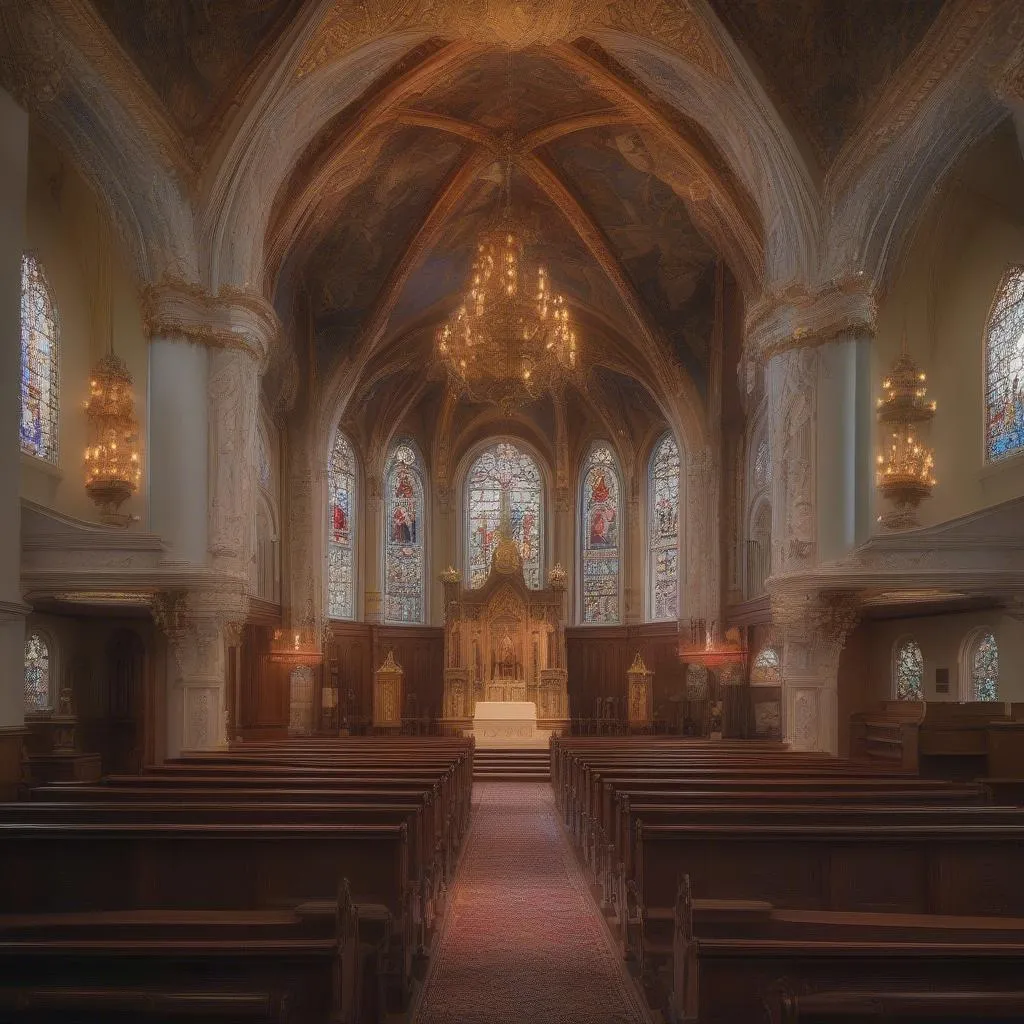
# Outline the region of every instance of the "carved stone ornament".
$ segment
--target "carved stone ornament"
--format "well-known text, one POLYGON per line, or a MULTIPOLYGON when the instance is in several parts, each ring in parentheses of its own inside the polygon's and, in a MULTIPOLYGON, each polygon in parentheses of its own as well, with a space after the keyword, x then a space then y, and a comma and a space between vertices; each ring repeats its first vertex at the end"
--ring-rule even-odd
POLYGON ((744 352, 747 358, 764 362, 773 355, 795 348, 819 346, 841 337, 852 338, 873 337, 876 332, 877 305, 866 277, 862 272, 855 272, 832 282, 828 287, 814 293, 801 289, 791 289, 779 294, 769 294, 753 305, 746 315, 744 352))
POLYGON ((585 26, 604 14, 608 0, 522 0, 514 4, 505 0, 461 0, 457 4, 440 0, 373 0, 357 4, 349 0, 336 0, 305 48, 298 65, 298 75, 302 77, 337 60, 370 40, 395 33, 416 31, 517 49, 576 38, 585 26))
POLYGON ((146 333, 152 338, 179 338, 211 347, 243 349, 256 359, 262 373, 271 348, 281 335, 281 324, 271 304, 260 294, 225 288, 213 296, 201 286, 180 280, 167 278, 158 284, 147 287, 143 293, 143 314, 146 333))
POLYGON ((52 102, 60 91, 67 62, 53 14, 43 3, 27 3, 22 0, 0 0, 0 82, 25 109, 37 109, 52 102))

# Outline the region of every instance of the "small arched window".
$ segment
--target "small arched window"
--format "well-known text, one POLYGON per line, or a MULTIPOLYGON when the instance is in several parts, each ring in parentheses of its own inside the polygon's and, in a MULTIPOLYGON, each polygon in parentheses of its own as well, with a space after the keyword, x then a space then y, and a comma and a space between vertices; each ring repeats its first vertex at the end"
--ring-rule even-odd
POLYGON ((971 685, 970 699, 976 701, 998 701, 998 689, 999 667, 997 642, 991 631, 984 630, 978 632, 973 638, 968 648, 969 677, 971 685))
POLYGON ((542 585, 544 526, 544 485, 540 468, 532 456, 511 441, 499 441, 483 450, 470 467, 466 482, 466 557, 469 585, 473 589, 481 587, 488 577, 494 547, 497 541, 503 491, 508 497, 512 534, 520 549, 527 587, 538 590, 542 585))
POLYGON ((580 538, 581 620, 587 624, 617 624, 620 620, 621 540, 622 536, 621 491, 617 460, 611 446, 600 441, 592 447, 584 467, 580 485, 580 538))
POLYGON ((751 664, 750 681, 752 685, 777 685, 781 683, 781 664, 778 652, 773 646, 767 645, 761 648, 751 664))
POLYGON ((425 584, 424 483, 421 458, 409 441, 400 441, 393 448, 385 469, 385 510, 384 619, 390 623, 423 623, 425 612, 425 584))
POLYGON ((20 441, 22 451, 54 464, 58 463, 58 421, 59 399, 58 332, 56 311, 51 292, 41 265, 31 254, 24 254, 21 263, 21 366, 20 399, 21 404, 20 441))
POLYGON ((1024 267, 1018 266, 1010 269, 1003 278, 987 324, 985 343, 986 431, 986 456, 989 461, 1000 459, 1020 451, 1024 446, 1024 267))
POLYGON ((354 512, 356 497, 356 458, 350 443, 340 429, 336 433, 330 455, 328 469, 328 614, 330 618, 351 619, 355 618, 355 604, 354 512))
POLYGON ((26 637, 24 667, 24 704, 26 712, 38 712, 52 709, 51 672, 51 652, 46 639, 39 632, 33 632, 26 637))
POLYGON ((655 620, 677 619, 679 612, 679 482, 681 462, 679 448, 671 434, 666 434, 652 450, 648 473, 649 515, 648 528, 648 563, 650 619, 655 620))
POLYGON ((897 643, 894 651, 893 674, 893 686, 895 698, 899 700, 920 701, 924 699, 923 690, 924 667, 922 650, 917 642, 912 639, 905 639, 897 643))

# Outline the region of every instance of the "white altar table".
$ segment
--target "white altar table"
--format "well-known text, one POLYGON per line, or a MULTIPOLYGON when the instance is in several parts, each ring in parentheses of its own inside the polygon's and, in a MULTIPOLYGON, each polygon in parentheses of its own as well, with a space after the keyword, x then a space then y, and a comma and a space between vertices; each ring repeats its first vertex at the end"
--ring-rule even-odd
POLYGON ((478 747, 485 748, 501 747, 506 748, 542 748, 548 746, 550 731, 537 729, 536 703, 527 701, 477 701, 472 730, 478 747))

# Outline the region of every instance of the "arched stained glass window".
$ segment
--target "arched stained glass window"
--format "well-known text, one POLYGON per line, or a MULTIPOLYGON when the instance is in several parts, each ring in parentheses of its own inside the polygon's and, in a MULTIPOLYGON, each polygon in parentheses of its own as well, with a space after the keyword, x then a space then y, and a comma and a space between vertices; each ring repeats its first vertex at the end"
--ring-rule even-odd
POLYGON ((385 621, 393 623, 424 623, 425 589, 424 485, 421 459, 410 443, 403 441, 396 444, 387 463, 385 475, 386 514, 385 533, 385 621))
POLYGON ((971 698, 975 701, 998 701, 998 681, 999 673, 997 641, 991 632, 985 631, 977 636, 971 648, 970 657, 971 698))
POLYGON ((492 552, 498 536, 502 491, 508 492, 513 535, 521 550, 525 582, 530 588, 537 589, 541 587, 544 510, 543 478, 539 466, 528 453, 512 442, 502 441, 491 445, 480 454, 470 467, 466 487, 467 573, 471 589, 481 587, 489 574, 492 552))
POLYGON ((351 619, 355 617, 354 513, 356 494, 356 461, 352 446, 342 432, 338 429, 330 455, 328 470, 328 614, 330 618, 351 619))
POLYGON ((41 266, 31 254, 24 254, 21 263, 21 406, 20 441, 23 452, 55 464, 58 460, 58 416, 59 400, 58 333, 56 312, 50 289, 41 266))
POLYGON ((51 691, 51 667, 49 647, 44 637, 38 633, 31 633, 26 639, 24 665, 24 703, 26 712, 35 712, 48 710, 52 706, 51 691))
POLYGON ((649 467, 649 507, 650 511, 648 531, 650 605, 650 616, 652 620, 677 619, 679 612, 679 495, 680 455, 677 444, 671 435, 667 435, 653 449, 649 467))
POLYGON ((750 680, 752 685, 776 685, 781 683, 781 667, 780 658, 777 650, 770 645, 762 647, 751 664, 750 680))
POLYGON ((1004 276, 987 325, 985 348, 986 412, 987 425, 986 452, 988 460, 997 460, 1024 449, 1024 267, 1015 267, 1004 276))
POLYGON ((599 443, 591 449, 581 480, 580 504, 581 576, 581 617, 585 624, 617 624, 620 620, 621 537, 622 533, 621 510, 621 490, 615 453, 607 444, 599 443))
POLYGON ((918 701, 923 700, 923 683, 924 671, 923 656, 920 646, 913 639, 906 639, 897 644, 894 659, 894 686, 896 699, 918 701))
POLYGON ((760 488, 766 485, 771 479, 771 462, 770 449, 767 437, 762 436, 755 451, 753 469, 754 487, 760 488))

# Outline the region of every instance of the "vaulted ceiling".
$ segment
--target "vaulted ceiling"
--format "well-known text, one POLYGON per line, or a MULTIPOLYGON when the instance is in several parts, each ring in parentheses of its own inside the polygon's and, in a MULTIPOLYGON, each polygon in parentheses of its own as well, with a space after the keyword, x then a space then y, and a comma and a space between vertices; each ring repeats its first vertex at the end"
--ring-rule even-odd
MULTIPOLYGON (((584 0, 551 8, 571 28, 559 41, 508 48, 473 39, 471 9, 437 0, 320 0, 322 47, 314 34, 296 74, 316 74, 331 58, 413 23, 420 26, 397 62, 383 62, 359 98, 342 105, 296 156, 272 203, 265 255, 279 311, 301 302, 312 316, 314 358, 321 376, 342 364, 363 367, 363 401, 377 406, 383 382, 422 378, 437 325, 457 301, 469 269, 475 238, 497 207, 508 161, 515 212, 528 228, 532 246, 575 311, 593 374, 587 415, 630 425, 631 380, 649 383, 666 361, 677 363, 699 394, 707 387, 717 264, 723 261, 741 283, 755 275, 765 233, 757 204, 716 138, 650 88, 651 77, 625 68, 585 25, 657 37, 677 14, 692 18, 698 0, 584 0), (446 37, 445 18, 461 19, 458 32, 446 37), (411 82, 396 102, 386 98, 402 82, 411 82)), ((820 173, 825 171, 910 55, 935 30, 947 0, 705 0, 820 173)), ((92 0, 99 14, 184 138, 201 152, 214 152, 219 129, 253 87, 276 44, 315 6, 308 0, 92 0)), ((428 411, 438 402, 437 387, 419 382, 418 399, 428 411)), ((523 0, 543 34, 544 3, 523 0)), ((689 51, 696 64, 709 58, 694 38, 689 51)), ((472 0, 491 11, 496 0, 472 0)))

